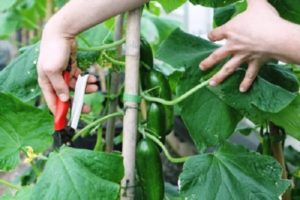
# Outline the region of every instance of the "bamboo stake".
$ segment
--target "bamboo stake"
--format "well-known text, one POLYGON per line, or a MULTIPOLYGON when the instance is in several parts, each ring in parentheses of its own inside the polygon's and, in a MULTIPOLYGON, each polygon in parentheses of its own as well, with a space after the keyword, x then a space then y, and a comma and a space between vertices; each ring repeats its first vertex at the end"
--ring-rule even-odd
MULTIPOLYGON (((105 151, 109 152, 113 151, 113 141, 115 134, 115 124, 116 118, 112 118, 108 120, 106 129, 105 142, 105 151)), ((112 95, 117 94, 119 90, 120 74, 121 73, 113 71, 111 75, 110 88, 110 94, 112 95)), ((115 27, 115 33, 114 40, 117 41, 121 39, 122 37, 123 29, 124 15, 122 14, 120 15, 119 15, 116 21, 115 27)), ((108 114, 116 112, 116 110, 118 103, 118 99, 115 99, 110 102, 109 107, 108 114)), ((122 56, 122 46, 120 45, 116 47, 117 53, 117 58, 119 61, 122 56)))
POLYGON ((54 7, 53 2, 54 4, 53 0, 47 0, 46 9, 46 20, 47 22, 52 15, 53 15, 54 7))
MULTIPOLYGON (((283 179, 287 179, 287 172, 284 155, 283 150, 283 145, 282 141, 272 141, 272 139, 271 140, 271 148, 273 153, 273 157, 279 162, 282 168, 282 177, 283 179)), ((270 133, 271 137, 273 136, 274 138, 278 137, 281 137, 282 133, 280 131, 279 127, 271 123, 270 122, 269 128, 270 126, 270 133)), ((290 200, 290 190, 288 189, 282 196, 282 200, 290 200)))
MULTIPOLYGON (((124 105, 126 110, 123 122, 123 148, 122 155, 123 153, 124 163, 125 175, 122 181, 121 200, 134 200, 135 182, 135 160, 136 138, 138 118, 138 103, 130 102, 125 102, 124 105)), ((127 31, 126 42, 126 56, 125 79, 125 93, 132 95, 137 95, 139 91, 139 68, 140 46, 140 27, 141 9, 136 9, 129 12, 128 19, 127 31)))

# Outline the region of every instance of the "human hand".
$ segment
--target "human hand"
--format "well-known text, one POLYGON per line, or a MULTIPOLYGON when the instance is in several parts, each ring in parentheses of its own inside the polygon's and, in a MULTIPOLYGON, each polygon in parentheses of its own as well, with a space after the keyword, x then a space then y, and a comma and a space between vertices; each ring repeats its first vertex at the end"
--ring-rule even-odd
MULTIPOLYGON (((54 114, 56 109, 56 96, 60 97, 60 100, 65 102, 69 100, 69 87, 74 90, 76 82, 78 75, 82 72, 77 68, 76 59, 76 48, 74 48, 74 44, 75 40, 74 37, 66 36, 60 33, 52 27, 46 27, 44 30, 43 35, 40 46, 40 51, 37 68, 38 74, 38 81, 41 88, 47 104, 52 113, 54 114), (64 80, 62 75, 67 66, 70 57, 72 54, 72 63, 71 80, 69 85, 66 84, 64 80)), ((97 81, 96 77, 90 75, 88 79, 88 84, 85 91, 89 93, 97 91, 98 87, 95 83, 97 81)), ((86 106, 84 106, 83 111, 87 111, 90 109, 86 106)))
POLYGON ((235 71, 241 64, 245 63, 249 64, 244 79, 240 85, 240 91, 245 92, 249 89, 256 77, 259 71, 261 66, 271 58, 276 57, 272 55, 275 41, 279 38, 276 34, 282 31, 282 26, 284 22, 279 16, 276 10, 265 0, 248 0, 248 7, 246 11, 240 14, 224 25, 217 28, 210 33, 209 32, 208 38, 212 41, 217 41, 226 39, 225 45, 217 49, 208 57, 200 63, 200 67, 203 71, 209 69, 227 57, 231 56, 230 60, 226 63, 220 71, 211 78, 210 83, 211 86, 215 86, 219 84, 235 71))

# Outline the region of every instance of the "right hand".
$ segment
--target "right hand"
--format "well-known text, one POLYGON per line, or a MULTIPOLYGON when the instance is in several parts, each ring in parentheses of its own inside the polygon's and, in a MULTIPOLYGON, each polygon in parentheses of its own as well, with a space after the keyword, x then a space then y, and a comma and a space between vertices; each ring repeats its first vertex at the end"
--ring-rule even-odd
MULTIPOLYGON (((76 62, 73 62, 72 66, 70 86, 66 84, 62 76, 63 72, 66 68, 71 55, 76 56, 76 52, 72 52, 72 47, 75 41, 75 37, 67 37, 55 30, 55 28, 46 26, 44 30, 40 46, 40 50, 37 67, 38 75, 38 81, 47 104, 52 113, 55 114, 56 106, 56 96, 60 97, 60 100, 64 102, 69 100, 69 87, 74 88, 76 83, 76 79, 80 71, 76 66, 76 62)), ((98 88, 96 84, 92 84, 96 82, 96 76, 89 76, 86 92, 96 92, 98 88)), ((71 59, 74 61, 76 57, 75 57, 71 59)))
POLYGON ((221 47, 200 63, 200 68, 203 70, 208 70, 227 57, 231 56, 231 58, 223 67, 220 71, 211 78, 210 85, 215 86, 222 82, 238 68, 242 64, 247 62, 248 66, 244 79, 240 85, 240 91, 245 92, 249 89, 256 77, 262 65, 270 59, 277 57, 271 53, 275 50, 274 46, 280 38, 279 34, 285 26, 285 22, 279 16, 278 12, 265 0, 248 0, 248 7, 246 11, 238 15, 224 25, 216 28, 208 36, 211 41, 217 41, 225 39, 226 41, 225 45, 221 47))

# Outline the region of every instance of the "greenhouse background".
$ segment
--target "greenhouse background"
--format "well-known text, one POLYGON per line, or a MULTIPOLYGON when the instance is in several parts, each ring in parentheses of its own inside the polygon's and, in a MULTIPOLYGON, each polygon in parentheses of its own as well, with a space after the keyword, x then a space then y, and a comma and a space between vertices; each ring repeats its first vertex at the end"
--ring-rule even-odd
POLYGON ((226 200, 264 200, 300 200, 300 61, 298 52, 300 45, 300 2, 288 0, 270 0, 266 1, 246 0, 155 0, 145 4, 138 0, 123 0, 112 4, 110 0, 25 0, 0 0, 0 200, 226 200), (248 80, 248 89, 243 89, 248 80))

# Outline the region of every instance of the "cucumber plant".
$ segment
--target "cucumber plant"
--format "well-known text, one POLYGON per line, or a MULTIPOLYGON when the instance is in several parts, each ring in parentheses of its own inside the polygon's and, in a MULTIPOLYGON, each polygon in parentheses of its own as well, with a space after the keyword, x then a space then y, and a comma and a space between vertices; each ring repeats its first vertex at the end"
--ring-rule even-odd
MULTIPOLYGON (((238 86, 246 71, 243 65, 221 85, 213 88, 208 86, 208 80, 225 62, 220 63, 215 70, 205 72, 199 71, 198 64, 216 49, 218 45, 183 31, 177 22, 160 16, 161 7, 167 12, 171 12, 184 4, 188 0, 157 0, 151 2, 144 8, 142 22, 140 81, 142 98, 136 155, 137 181, 135 186, 136 192, 135 199, 189 199, 221 200, 242 199, 278 199, 282 194, 284 199, 298 199, 300 189, 298 152, 291 147, 284 149, 284 143, 287 136, 300 140, 300 117, 299 70, 295 65, 283 64, 273 61, 264 65, 249 92, 240 94, 238 86), (198 151, 196 155, 185 157, 173 157, 165 146, 166 141, 165 137, 174 129, 174 114, 181 117, 198 151), (164 154, 172 163, 185 163, 177 185, 178 191, 170 193, 163 176, 160 154, 164 154), (255 129, 261 144, 256 152, 228 140, 236 130, 246 135, 255 129), (242 129, 238 128, 239 121, 246 118, 255 125, 242 129)), ((0 178, 0 183, 17 192, 6 191, 0 199, 66 200, 97 199, 118 199, 122 196, 120 183, 124 174, 123 159, 119 151, 104 153, 102 135, 105 130, 102 122, 113 117, 120 117, 124 116, 122 97, 123 91, 121 86, 118 93, 112 94, 102 91, 87 98, 92 105, 93 111, 89 114, 82 115, 81 120, 84 125, 74 136, 73 140, 95 134, 97 138, 94 150, 78 149, 66 145, 57 150, 51 150, 53 127, 53 118, 43 103, 37 81, 36 65, 39 46, 38 39, 41 35, 41 29, 37 24, 45 22, 47 8, 54 10, 64 5, 65 1, 58 0, 52 1, 39 0, 19 1, 3 1, 0 6, 0 38, 7 38, 14 33, 33 33, 32 37, 17 44, 23 47, 21 52, 0 74, 0 169, 4 171, 12 171, 22 162, 27 162, 31 167, 31 177, 12 183, 0 178), (108 113, 109 101, 119 99, 118 110, 114 113, 108 113)), ((125 62, 123 57, 117 55, 116 47, 126 43, 124 39, 113 41, 114 17, 84 32, 77 37, 79 67, 85 72, 91 65, 93 69, 108 69, 108 80, 114 72, 123 75, 125 62)), ((220 26, 242 11, 247 7, 245 0, 190 0, 192 4, 214 7, 214 26, 220 26)), ((270 0, 282 17, 295 23, 300 23, 300 5, 299 1, 283 0, 270 0)), ((122 133, 113 138, 116 146, 122 142, 122 133)))

